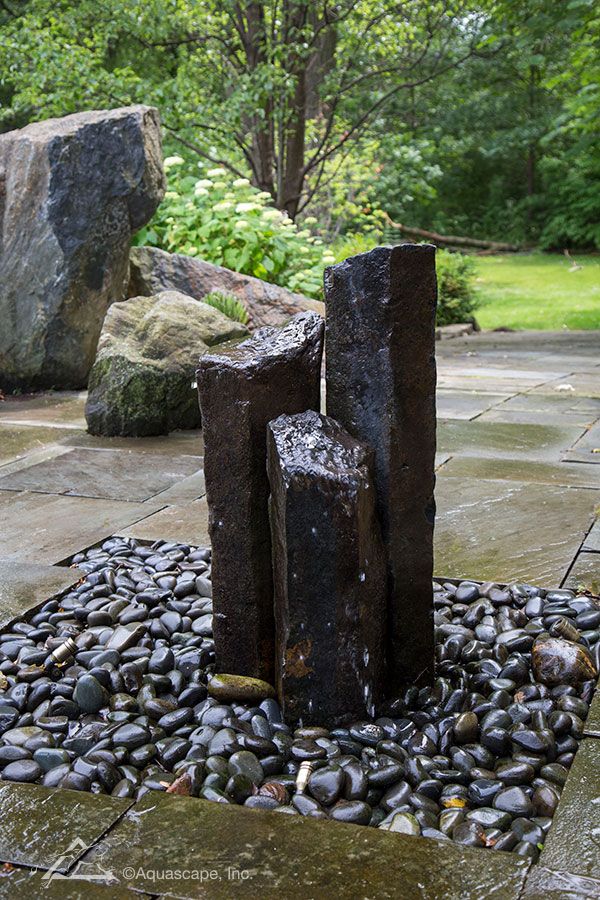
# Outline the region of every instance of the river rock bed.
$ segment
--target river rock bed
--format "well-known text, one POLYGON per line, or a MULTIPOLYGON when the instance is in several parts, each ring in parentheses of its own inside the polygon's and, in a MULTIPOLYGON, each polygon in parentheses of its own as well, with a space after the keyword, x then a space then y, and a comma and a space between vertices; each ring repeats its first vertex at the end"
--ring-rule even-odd
POLYGON ((211 678, 214 664, 209 550, 160 541, 148 547, 130 539, 115 538, 72 559, 83 575, 80 584, 0 635, 0 778, 137 799, 151 789, 195 796, 209 800, 382 828, 387 830, 538 857, 579 742, 597 677, 600 653, 600 605, 597 598, 524 585, 435 584, 437 678, 432 688, 411 687, 383 710, 380 718, 333 729, 287 726, 267 684, 244 678, 211 678), (49 654, 69 637, 76 638, 79 650, 64 666, 48 666, 49 654), (297 770, 306 759, 315 765, 305 793, 295 793, 297 770))

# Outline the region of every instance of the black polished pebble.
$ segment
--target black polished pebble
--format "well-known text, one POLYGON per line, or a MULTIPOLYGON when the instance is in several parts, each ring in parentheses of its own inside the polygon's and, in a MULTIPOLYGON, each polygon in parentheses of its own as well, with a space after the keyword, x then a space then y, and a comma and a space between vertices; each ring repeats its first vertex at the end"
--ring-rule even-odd
POLYGON ((582 649, 561 657, 561 668, 598 656, 599 635, 592 630, 600 614, 600 604, 592 597, 513 584, 503 591, 496 585, 434 584, 437 676, 432 687, 410 687, 380 710, 381 717, 330 729, 307 722, 292 732, 266 685, 264 697, 253 682, 243 703, 232 697, 210 697, 206 686, 214 671, 210 551, 176 543, 158 542, 150 548, 124 538, 114 538, 76 558, 85 579, 60 599, 49 601, 27 622, 16 622, 0 639, 0 778, 135 799, 152 790, 181 793, 213 801, 329 819, 484 848, 511 851, 535 860, 547 834, 581 736, 595 681, 580 681, 579 669, 563 683, 535 681, 531 659, 533 637, 544 641, 550 628, 566 630, 582 649), (71 636, 78 644, 76 656, 61 667, 44 667, 49 653, 71 636), (296 778, 303 761, 313 768, 304 794, 296 793, 296 778))

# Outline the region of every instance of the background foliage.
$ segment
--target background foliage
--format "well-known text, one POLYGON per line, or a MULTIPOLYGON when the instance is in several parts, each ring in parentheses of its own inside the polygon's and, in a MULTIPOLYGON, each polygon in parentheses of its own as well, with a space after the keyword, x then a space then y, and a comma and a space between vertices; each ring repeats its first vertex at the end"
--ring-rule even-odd
POLYGON ((33 120, 87 108, 142 102, 158 105, 164 122, 166 154, 181 154, 192 167, 201 158, 211 167, 222 166, 235 178, 247 177, 294 220, 311 213, 329 237, 371 229, 373 212, 382 209, 405 224, 480 237, 524 242, 546 248, 598 248, 600 244, 600 148, 595 134, 600 111, 600 10, 594 0, 427 0, 262 0, 4 0, 0 5, 0 128, 11 129, 33 120))

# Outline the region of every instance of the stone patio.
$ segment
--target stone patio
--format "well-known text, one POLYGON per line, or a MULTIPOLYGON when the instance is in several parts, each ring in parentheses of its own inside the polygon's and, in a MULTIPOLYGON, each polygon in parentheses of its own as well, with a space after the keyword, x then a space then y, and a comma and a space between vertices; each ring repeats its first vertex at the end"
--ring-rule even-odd
MULTIPOLYGON (((220 806, 190 799, 148 795, 137 804, 29 785, 1 785, 3 824, 0 834, 0 892, 14 897, 39 895, 44 873, 66 852, 72 855, 61 867, 72 874, 81 856, 91 872, 112 871, 117 879, 108 887, 89 881, 52 881, 48 896, 133 896, 126 889, 174 897, 285 896, 320 897, 329 891, 343 897, 492 897, 505 898, 592 897, 600 895, 600 831, 600 708, 597 694, 556 819, 538 865, 506 853, 488 854, 482 867, 478 851, 400 835, 220 806), (218 876, 159 877, 151 880, 138 870, 215 870, 218 876)), ((436 547, 436 575, 500 581, 525 580, 545 586, 600 588, 600 377, 600 335, 592 333, 503 333, 459 338, 438 344, 438 461, 436 547)), ((198 432, 176 433, 164 438, 104 439, 87 436, 83 416, 84 394, 59 393, 8 399, 0 404, 0 620, 3 625, 78 579, 65 565, 73 554, 116 533, 150 541, 160 538, 207 544, 207 509, 204 495, 202 435, 198 432)))

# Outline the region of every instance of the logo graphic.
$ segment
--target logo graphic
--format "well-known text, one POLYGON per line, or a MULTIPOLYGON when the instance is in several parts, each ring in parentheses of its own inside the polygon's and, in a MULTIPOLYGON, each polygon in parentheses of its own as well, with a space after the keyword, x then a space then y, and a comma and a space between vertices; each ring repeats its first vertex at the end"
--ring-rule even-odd
POLYGON ((107 849, 95 851, 94 860, 77 862, 72 872, 65 874, 58 870, 68 870, 88 849, 88 845, 77 837, 62 855, 56 859, 52 866, 42 877, 42 883, 46 889, 54 880, 78 880, 113 885, 118 884, 119 880, 112 871, 103 866, 102 861, 107 849))

